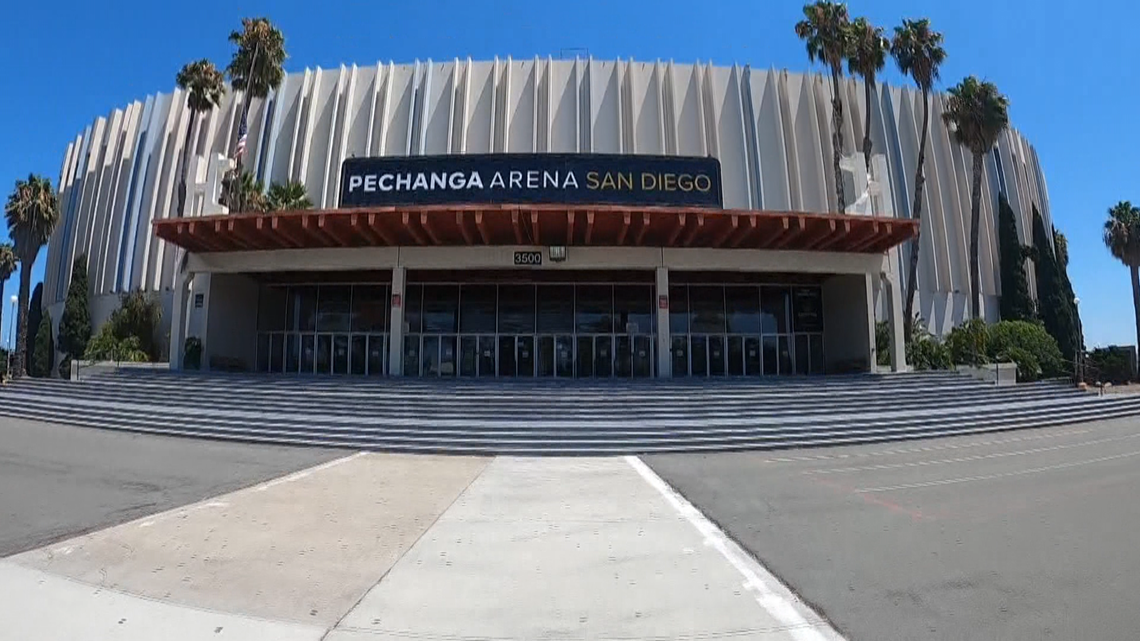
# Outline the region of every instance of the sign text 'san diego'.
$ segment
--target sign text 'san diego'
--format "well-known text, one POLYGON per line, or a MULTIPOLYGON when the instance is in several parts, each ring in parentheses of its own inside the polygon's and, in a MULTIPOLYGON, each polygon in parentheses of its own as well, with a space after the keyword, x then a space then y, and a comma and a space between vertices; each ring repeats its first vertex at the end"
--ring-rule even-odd
POLYGON ((722 204, 720 165, 716 158, 594 154, 490 154, 346 159, 343 164, 340 200, 340 207, 422 204, 495 203, 525 204, 540 203, 698 206, 720 208, 722 204))

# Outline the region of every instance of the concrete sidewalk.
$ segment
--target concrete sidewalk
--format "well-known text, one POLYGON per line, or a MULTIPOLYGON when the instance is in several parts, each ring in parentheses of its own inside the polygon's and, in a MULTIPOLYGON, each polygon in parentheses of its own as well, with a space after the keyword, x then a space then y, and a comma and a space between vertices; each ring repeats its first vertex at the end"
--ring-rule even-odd
POLYGON ((7 634, 50 641, 69 639, 325 639, 344 641, 384 638, 592 639, 603 638, 664 638, 833 639, 838 636, 636 459, 473 458, 356 454, 250 488, 0 560, 0 618, 7 634))

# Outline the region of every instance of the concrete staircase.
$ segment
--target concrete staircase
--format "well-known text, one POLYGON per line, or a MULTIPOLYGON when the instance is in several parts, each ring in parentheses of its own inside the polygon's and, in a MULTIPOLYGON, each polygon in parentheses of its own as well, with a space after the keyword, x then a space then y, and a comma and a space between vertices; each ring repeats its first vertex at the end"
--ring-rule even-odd
POLYGON ((1054 381, 1001 388, 948 372, 770 380, 642 381, 451 380, 269 377, 254 375, 205 375, 123 371, 93 375, 80 382, 26 379, 0 389, 0 416, 148 433, 264 442, 419 452, 545 454, 603 454, 772 448, 863 443, 1036 427, 1140 415, 1140 396, 1098 397, 1054 381))

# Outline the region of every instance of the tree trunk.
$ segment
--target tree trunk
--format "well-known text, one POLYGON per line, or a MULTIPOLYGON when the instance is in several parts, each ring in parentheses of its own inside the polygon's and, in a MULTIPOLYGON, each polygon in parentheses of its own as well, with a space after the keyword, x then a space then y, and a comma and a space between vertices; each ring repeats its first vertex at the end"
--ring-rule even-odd
POLYGON ((833 160, 836 185, 837 204, 839 213, 845 213, 846 202, 845 198, 843 177, 840 164, 842 152, 842 127, 843 123, 842 110, 842 102, 840 96, 839 73, 833 70, 832 75, 833 98, 832 102, 833 110, 833 160))
POLYGON ((981 318, 980 305, 979 237, 981 182, 981 175, 983 167, 983 154, 975 152, 973 156, 973 169, 971 199, 970 264, 971 319, 981 318))
POLYGON ((28 311, 32 267, 34 262, 34 257, 31 261, 20 259, 20 282, 18 300, 17 332, 13 370, 10 374, 10 378, 23 378, 26 374, 28 319, 28 311))
POLYGON ((871 173, 871 164, 872 142, 870 134, 871 119, 872 89, 872 82, 865 78, 864 83, 866 100, 865 117, 865 125, 862 149, 864 155, 868 181, 870 181, 871 173))
POLYGON ((1137 336, 1137 350, 1140 351, 1140 266, 1136 265, 1130 265, 1134 310, 1134 314, 1137 336))
MULTIPOLYGON (((906 341, 910 342, 913 329, 913 306, 916 289, 917 272, 919 261, 921 226, 921 222, 911 243, 911 247, 904 310, 904 332, 906 341)), ((923 118, 920 144, 915 179, 915 190, 911 218, 917 221, 921 221, 921 209, 923 200, 925 148, 928 139, 929 119, 929 99, 928 92, 923 91, 923 118)))
POLYGON ((191 139, 196 112, 191 111, 187 126, 182 159, 181 177, 178 190, 177 217, 185 217, 185 208, 187 187, 186 184, 190 155, 191 139))

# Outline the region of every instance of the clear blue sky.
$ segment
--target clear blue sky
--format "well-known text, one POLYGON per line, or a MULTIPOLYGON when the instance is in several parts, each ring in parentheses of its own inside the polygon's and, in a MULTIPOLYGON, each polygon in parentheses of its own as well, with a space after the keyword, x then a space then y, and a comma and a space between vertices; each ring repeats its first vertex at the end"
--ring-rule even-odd
MULTIPOLYGON (((285 31, 289 69, 387 60, 559 56, 561 49, 584 48, 597 58, 701 60, 803 70, 809 66, 803 48, 792 31, 803 4, 796 0, 617 1, 599 0, 569 2, 445 0, 413 2, 280 1, 264 2, 202 0, 186 3, 120 0, 112 7, 100 2, 60 0, 53 2, 19 2, 6 5, 0 57, 0 189, 5 199, 16 179, 37 171, 57 180, 66 143, 95 118, 149 93, 171 90, 177 69, 185 62, 207 56, 223 67, 232 53, 225 36, 246 16, 267 15, 285 31)), ((1008 0, 861 0, 848 3, 853 15, 867 15, 874 23, 891 27, 903 17, 927 17, 945 34, 948 57, 942 73, 944 87, 971 73, 992 80, 1010 97, 1012 122, 1035 144, 1046 173, 1055 222, 1070 240, 1070 274, 1080 300, 1088 345, 1135 342, 1128 271, 1108 255, 1099 236, 1107 208, 1122 198, 1140 202, 1140 177, 1136 160, 1140 131, 1134 124, 1140 96, 1135 45, 1121 35, 1121 28, 1140 19, 1140 6, 1130 0, 1043 0, 1032 3, 1008 0)), ((9 319, 8 296, 17 290, 14 277, 3 291, 5 338, 9 319)), ((905 82, 891 66, 886 81, 905 82)), ((41 251, 36 280, 44 265, 41 251)))

